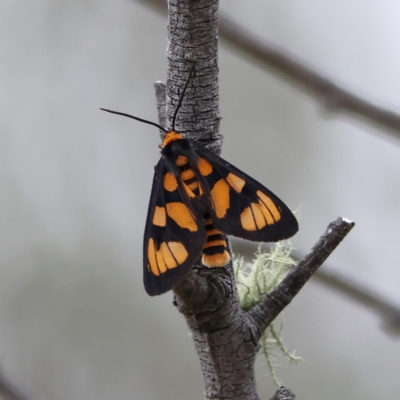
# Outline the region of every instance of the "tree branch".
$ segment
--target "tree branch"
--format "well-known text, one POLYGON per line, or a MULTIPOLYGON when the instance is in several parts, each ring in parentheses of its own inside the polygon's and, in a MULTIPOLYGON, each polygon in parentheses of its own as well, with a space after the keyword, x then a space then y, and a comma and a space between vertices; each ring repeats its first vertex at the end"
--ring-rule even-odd
POLYGON ((258 304, 248 312, 249 316, 253 319, 258 333, 255 338, 259 340, 263 332, 269 325, 289 303, 337 246, 344 238, 354 226, 354 222, 339 217, 336 221, 330 223, 326 231, 312 249, 308 255, 293 268, 281 283, 258 304))
MULTIPOLYGON (((232 20, 225 16, 219 15, 219 36, 234 48, 244 53, 253 60, 276 73, 319 99, 329 111, 346 112, 367 122, 384 129, 390 134, 398 139, 400 138, 400 113, 381 107, 346 89, 327 77, 323 73, 319 73, 286 51, 281 49, 272 43, 260 38, 232 20)), ((152 7, 165 15, 165 0, 146 0, 145 4, 152 7)))

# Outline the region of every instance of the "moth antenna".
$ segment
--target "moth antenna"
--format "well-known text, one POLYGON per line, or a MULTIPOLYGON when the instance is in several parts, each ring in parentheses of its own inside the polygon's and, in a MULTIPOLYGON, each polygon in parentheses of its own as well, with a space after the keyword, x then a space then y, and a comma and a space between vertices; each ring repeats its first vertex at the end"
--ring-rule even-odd
POLYGON ((124 113, 111 110, 102 108, 100 108, 100 110, 115 114, 131 118, 136 120, 147 124, 152 125, 167 133, 168 131, 165 129, 160 125, 151 121, 146 120, 129 114, 124 113))
POLYGON ((195 63, 194 62, 191 68, 185 85, 181 96, 179 100, 178 104, 173 117, 172 126, 172 131, 176 130, 175 129, 175 123, 177 115, 181 105, 187 88, 191 77, 195 67, 195 63))

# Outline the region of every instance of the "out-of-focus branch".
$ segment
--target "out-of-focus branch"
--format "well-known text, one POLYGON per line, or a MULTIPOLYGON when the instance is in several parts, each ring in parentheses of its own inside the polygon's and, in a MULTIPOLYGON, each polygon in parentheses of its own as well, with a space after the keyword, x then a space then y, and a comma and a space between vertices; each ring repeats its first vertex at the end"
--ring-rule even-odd
POLYGON ((329 111, 342 111, 351 113, 366 120, 370 123, 377 124, 385 128, 389 128, 391 133, 400 139, 400 114, 374 104, 344 88, 325 76, 325 75, 314 70, 296 58, 267 40, 258 37, 246 29, 226 17, 220 16, 219 32, 222 39, 226 41, 232 46, 261 63, 265 66, 273 69, 296 85, 322 100, 329 111))
MULTIPOLYGON (((291 82, 324 102, 324 104, 328 110, 346 112, 387 130, 387 132, 399 139, 400 135, 400 113, 395 112, 379 106, 355 94, 336 83, 321 73, 317 72, 287 52, 265 39, 257 37, 256 35, 220 13, 219 18, 219 37, 236 49, 240 50, 253 60, 272 70, 291 82)), ((166 0, 138 0, 166 15, 166 0)))
POLYGON ((0 372, 0 396, 5 399, 10 400, 28 400, 28 398, 25 394, 12 383, 0 372))
POLYGON ((400 307, 395 305, 378 293, 374 291, 352 278, 343 275, 335 271, 331 268, 326 268, 323 270, 319 270, 315 277, 322 283, 334 289, 375 312, 383 319, 383 328, 392 335, 400 335, 400 307))

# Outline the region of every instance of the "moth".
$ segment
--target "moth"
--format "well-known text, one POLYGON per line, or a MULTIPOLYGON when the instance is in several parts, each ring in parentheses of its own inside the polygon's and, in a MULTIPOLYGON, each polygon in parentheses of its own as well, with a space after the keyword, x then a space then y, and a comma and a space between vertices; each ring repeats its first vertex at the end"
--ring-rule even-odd
POLYGON ((165 133, 161 146, 161 158, 156 166, 151 193, 144 236, 143 252, 144 282, 145 289, 150 296, 159 295, 168 291, 186 275, 200 255, 202 265, 211 268, 225 267, 231 260, 225 235, 231 235, 253 241, 262 242, 274 242, 292 237, 298 230, 297 220, 287 206, 274 194, 263 185, 194 140, 188 139, 175 130, 175 122, 194 67, 192 67, 173 117, 172 127, 169 131, 156 123, 127 114, 105 109, 101 110, 132 118, 155 126, 165 133))

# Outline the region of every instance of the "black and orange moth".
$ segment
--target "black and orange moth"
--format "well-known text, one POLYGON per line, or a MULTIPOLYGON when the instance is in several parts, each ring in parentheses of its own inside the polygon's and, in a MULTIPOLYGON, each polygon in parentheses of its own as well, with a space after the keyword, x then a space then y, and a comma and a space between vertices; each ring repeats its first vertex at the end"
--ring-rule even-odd
POLYGON ((161 294, 169 290, 188 273, 201 254, 201 263, 208 268, 224 267, 230 262, 230 256, 225 235, 231 235, 253 241, 262 242, 274 242, 294 236, 298 229, 297 220, 287 206, 274 194, 261 184, 234 166, 193 140, 187 139, 175 129, 175 121, 193 70, 192 68, 174 114, 171 130, 167 130, 155 123, 127 114, 104 109, 102 110, 132 118, 155 126, 166 133, 161 146, 161 156, 155 170, 144 236, 144 285, 148 294, 152 296, 161 294))

